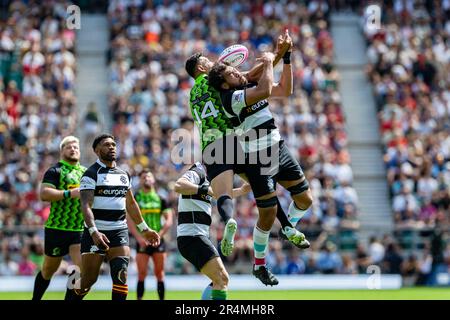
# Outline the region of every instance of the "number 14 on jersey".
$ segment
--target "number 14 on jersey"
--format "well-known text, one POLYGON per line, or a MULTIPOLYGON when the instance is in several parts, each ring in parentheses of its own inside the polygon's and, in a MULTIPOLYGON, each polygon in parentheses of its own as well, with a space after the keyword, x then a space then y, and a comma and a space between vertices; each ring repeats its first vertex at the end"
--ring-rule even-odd
POLYGON ((203 124, 202 123, 202 119, 208 118, 208 117, 212 116, 213 118, 217 117, 217 116, 219 112, 211 101, 207 101, 205 104, 201 113, 201 118, 199 115, 197 111, 197 109, 193 109, 196 119, 199 125, 203 124))

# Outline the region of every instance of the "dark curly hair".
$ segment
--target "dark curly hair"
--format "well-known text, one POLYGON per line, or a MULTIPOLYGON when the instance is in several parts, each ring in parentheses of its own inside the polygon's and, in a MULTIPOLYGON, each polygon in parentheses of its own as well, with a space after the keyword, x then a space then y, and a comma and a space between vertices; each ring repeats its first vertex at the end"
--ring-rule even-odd
POLYGON ((219 91, 222 90, 222 85, 225 81, 226 83, 223 73, 228 65, 224 63, 220 62, 216 62, 208 74, 208 79, 209 85, 210 85, 215 89, 219 91))
POLYGON ((95 151, 96 146, 103 140, 109 138, 110 138, 115 141, 115 139, 113 135, 109 134, 102 134, 98 136, 94 139, 92 146, 93 150, 95 151))

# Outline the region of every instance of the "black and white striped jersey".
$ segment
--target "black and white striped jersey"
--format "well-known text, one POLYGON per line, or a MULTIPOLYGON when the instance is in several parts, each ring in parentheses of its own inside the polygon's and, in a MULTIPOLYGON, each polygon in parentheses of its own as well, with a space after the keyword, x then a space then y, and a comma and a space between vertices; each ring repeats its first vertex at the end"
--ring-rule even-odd
MULTIPOLYGON (((209 228, 211 224, 211 213, 212 209, 211 204, 211 196, 207 195, 180 195, 178 203, 178 216, 177 237, 182 236, 199 236, 201 235, 209 237, 209 228)), ((181 176, 192 183, 198 185, 202 185, 206 184, 209 185, 209 181, 207 179, 205 170, 201 164, 197 162, 186 172, 181 176)))
POLYGON ((252 105, 247 105, 246 100, 246 89, 253 87, 254 83, 247 84, 247 86, 235 89, 227 90, 221 92, 221 98, 225 113, 231 120, 234 126, 236 135, 241 136, 240 142, 244 151, 247 153, 256 152, 270 147, 277 143, 281 140, 281 136, 277 127, 271 111, 270 110, 268 100, 264 99, 252 105), (245 135, 247 137, 242 139, 245 135))
POLYGON ((127 172, 117 167, 109 168, 98 159, 95 163, 87 169, 81 179, 80 186, 80 190, 94 190, 94 200, 91 208, 93 212, 96 226, 99 230, 114 230, 127 228, 126 217, 126 195, 131 186, 131 178, 127 172))

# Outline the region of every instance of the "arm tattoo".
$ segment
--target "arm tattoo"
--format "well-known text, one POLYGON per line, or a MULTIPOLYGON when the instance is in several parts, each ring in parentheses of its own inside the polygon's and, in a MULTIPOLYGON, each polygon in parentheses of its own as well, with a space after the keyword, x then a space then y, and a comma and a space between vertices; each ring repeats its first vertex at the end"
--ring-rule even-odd
POLYGON ((86 204, 90 207, 92 206, 94 198, 94 190, 81 190, 80 193, 80 198, 81 204, 82 206, 86 204))
POLYGON ((95 219, 91 207, 93 203, 94 197, 94 190, 82 190, 81 189, 80 194, 81 207, 84 219, 88 227, 95 226, 95 222, 94 221, 95 219))

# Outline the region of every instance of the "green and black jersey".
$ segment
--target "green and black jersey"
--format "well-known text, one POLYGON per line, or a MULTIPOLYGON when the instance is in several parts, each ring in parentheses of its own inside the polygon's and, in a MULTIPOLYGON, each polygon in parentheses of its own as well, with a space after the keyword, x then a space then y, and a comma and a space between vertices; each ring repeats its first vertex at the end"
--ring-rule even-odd
POLYGON ((221 101, 219 92, 213 88, 209 86, 207 75, 203 74, 196 78, 195 83, 190 92, 190 108, 194 119, 198 127, 200 135, 202 150, 206 149, 206 146, 215 141, 215 140, 233 132, 233 126, 229 118, 224 114, 224 110, 221 101))
POLYGON ((140 190, 136 193, 135 198, 139 206, 144 220, 150 228, 158 232, 161 230, 162 226, 161 219, 161 215, 167 210, 171 210, 167 206, 167 202, 154 191, 151 191, 147 193, 142 190, 140 190))
MULTIPOLYGON (((51 202, 50 214, 45 225, 46 228, 68 231, 83 231, 83 217, 79 198, 78 199, 69 198, 51 202)), ((80 184, 80 180, 86 168, 78 164, 74 166, 63 160, 61 160, 55 165, 48 169, 44 175, 42 183, 60 190, 66 190, 78 188, 80 184)))

